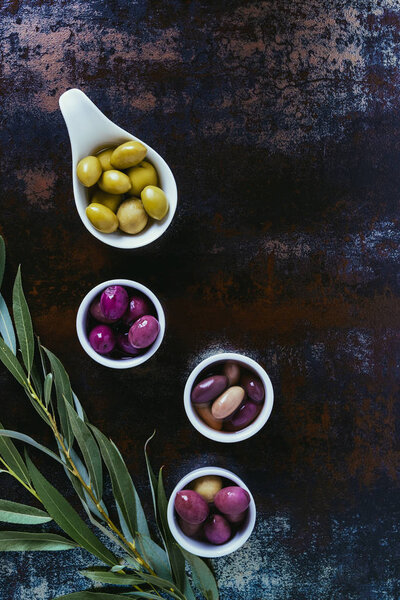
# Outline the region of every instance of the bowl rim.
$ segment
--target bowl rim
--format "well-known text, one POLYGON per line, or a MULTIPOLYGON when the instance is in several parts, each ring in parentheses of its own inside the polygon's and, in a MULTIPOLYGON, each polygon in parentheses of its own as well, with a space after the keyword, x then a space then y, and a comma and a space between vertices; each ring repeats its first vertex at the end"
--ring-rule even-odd
MULTIPOLYGON (((170 496, 167 508, 167 518, 169 527, 174 538, 184 549, 198 556, 206 558, 216 558, 228 555, 235 551, 245 544, 253 531, 256 519, 256 505, 252 494, 250 490, 240 477, 234 473, 224 468, 215 466, 209 466, 196 469, 187 474, 178 482, 170 496), (174 507, 174 502, 176 494, 188 484, 197 478, 206 475, 218 475, 227 479, 240 486, 248 492, 250 497, 249 512, 246 526, 241 533, 224 544, 218 546, 210 544, 210 549, 199 548, 200 542, 192 539, 184 534, 177 523, 174 507)), ((205 543, 200 543, 204 546, 205 543)))
POLYGON ((149 288, 142 284, 132 280, 119 278, 108 280, 97 285, 88 292, 82 300, 78 309, 76 319, 76 328, 79 341, 85 352, 94 360, 98 363, 104 366, 115 369, 126 369, 135 367, 141 365, 153 356, 160 346, 163 340, 165 332, 165 314, 161 304, 157 297, 149 288), (141 292, 149 298, 153 304, 156 310, 160 328, 159 334, 155 341, 146 352, 135 357, 124 359, 113 359, 97 353, 91 346, 86 331, 86 321, 91 302, 106 288, 112 285, 119 285, 131 288, 141 292))
POLYGON ((242 354, 231 352, 221 352, 210 356, 201 361, 191 372, 186 382, 184 390, 184 407, 188 418, 195 429, 204 436, 214 441, 225 443, 234 443, 248 439, 260 431, 268 420, 271 414, 274 402, 274 393, 272 383, 267 373, 263 367, 253 359, 242 354), (236 432, 224 432, 215 430, 210 427, 198 416, 193 408, 191 400, 191 392, 194 382, 202 370, 214 363, 232 360, 243 364, 255 372, 260 378, 264 386, 265 392, 265 400, 262 408, 255 420, 246 427, 236 432))

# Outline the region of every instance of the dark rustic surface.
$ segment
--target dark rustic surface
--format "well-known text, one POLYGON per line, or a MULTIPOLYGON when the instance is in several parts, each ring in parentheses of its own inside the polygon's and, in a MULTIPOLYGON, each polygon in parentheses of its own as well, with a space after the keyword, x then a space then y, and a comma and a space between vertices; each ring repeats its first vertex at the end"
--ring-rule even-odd
MULTIPOLYGON (((153 463, 165 462, 168 490, 186 472, 201 465, 216 464, 235 470, 253 490, 258 510, 256 531, 240 552, 214 562, 224 600, 396 600, 400 597, 399 424, 398 386, 399 338, 399 258, 400 116, 400 6, 396 0, 282 0, 258 2, 241 0, 35 1, 0 1, 1 178, 1 232, 6 240, 9 259, 4 291, 8 294, 17 264, 22 262, 25 285, 36 328, 44 343, 60 356, 91 419, 120 445, 150 512, 142 449, 146 437, 156 428, 153 463), (91 238, 76 214, 71 189, 69 140, 58 106, 59 95, 70 87, 80 87, 113 120, 157 149, 171 166, 179 186, 179 207, 172 227, 156 244, 135 252, 116 251, 91 238), (254 439, 232 446, 213 443, 197 434, 188 423, 182 405, 183 386, 192 367, 207 354, 228 349, 250 354, 265 366, 275 387, 276 403, 268 425, 254 439), (167 336, 157 355, 143 367, 128 372, 110 371, 92 362, 79 346, 73 323, 80 300, 94 284, 121 275, 145 283, 160 296, 167 313, 167 336)), ((76 571, 91 559, 80 551, 61 554, 2 554, 0 564, 0 600, 41 600, 90 586, 76 571)), ((1 421, 48 442, 50 437, 4 369, 0 369, 1 421)), ((61 473, 38 457, 37 462, 73 502, 74 498, 61 473)), ((12 480, 1 477, 1 496, 26 500, 12 480)))

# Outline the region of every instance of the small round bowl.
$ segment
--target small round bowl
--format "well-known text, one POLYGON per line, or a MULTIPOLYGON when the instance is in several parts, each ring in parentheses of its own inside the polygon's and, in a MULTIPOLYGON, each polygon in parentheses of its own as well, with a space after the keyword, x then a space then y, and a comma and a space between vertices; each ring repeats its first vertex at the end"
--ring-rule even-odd
POLYGON ((269 419, 273 406, 274 396, 273 387, 270 379, 266 372, 257 362, 250 358, 240 354, 234 353, 220 353, 207 358, 197 365, 190 375, 186 383, 184 391, 184 405, 187 416, 194 427, 204 436, 212 440, 224 443, 232 443, 245 440, 256 434, 265 424, 269 419), (256 373, 263 383, 265 391, 265 399, 261 411, 254 421, 246 427, 236 432, 218 431, 208 426, 199 416, 196 412, 191 401, 191 393, 194 383, 202 371, 211 365, 225 362, 229 360, 234 361, 247 369, 256 373))
POLYGON ((163 309, 158 299, 150 289, 140 283, 126 279, 113 279, 102 283, 93 288, 83 299, 79 307, 76 320, 77 335, 82 346, 86 353, 95 361, 104 366, 115 369, 125 369, 135 367, 143 363, 155 354, 162 342, 165 331, 165 317, 163 309), (98 353, 93 349, 89 341, 87 330, 87 319, 91 303, 101 292, 111 285, 119 285, 136 290, 147 296, 154 306, 156 311, 160 327, 158 336, 152 345, 143 353, 135 357, 119 359, 114 359, 98 353))
POLYGON ((250 536, 254 528, 256 517, 256 506, 252 495, 249 489, 239 477, 230 471, 219 467, 202 467, 191 472, 181 479, 174 489, 170 497, 167 509, 167 516, 169 527, 174 538, 184 549, 195 555, 208 558, 215 558, 225 556, 235 551, 245 544, 245 543, 250 536), (191 482, 200 477, 209 475, 214 475, 222 477, 243 488, 250 494, 250 502, 246 518, 234 535, 229 541, 221 545, 215 545, 205 541, 200 541, 189 537, 184 534, 179 526, 174 507, 175 495, 181 490, 186 488, 191 482))

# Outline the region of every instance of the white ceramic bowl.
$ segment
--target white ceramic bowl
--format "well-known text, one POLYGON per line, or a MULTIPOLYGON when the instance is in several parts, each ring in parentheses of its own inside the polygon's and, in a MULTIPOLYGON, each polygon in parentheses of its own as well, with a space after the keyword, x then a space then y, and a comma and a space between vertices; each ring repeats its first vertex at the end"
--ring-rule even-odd
POLYGON ((251 534, 255 525, 256 515, 256 509, 253 497, 249 489, 239 477, 228 470, 218 467, 204 467, 193 471, 181 479, 174 489, 170 497, 167 510, 167 517, 169 526, 172 534, 176 541, 186 550, 195 555, 208 558, 215 558, 227 555, 235 551, 245 543, 251 534), (193 481, 198 478, 207 475, 216 475, 224 478, 245 489, 250 494, 250 502, 247 515, 244 521, 231 540, 221 545, 214 545, 206 541, 200 541, 189 537, 184 534, 179 526, 176 513, 174 509, 174 504, 176 493, 185 488, 193 481))
POLYGON ((165 331, 165 317, 163 309, 158 299, 150 289, 140 283, 126 279, 113 279, 102 283, 93 288, 84 298, 79 307, 76 320, 77 335, 82 346, 86 353, 95 361, 107 367, 115 369, 125 369, 135 367, 147 361, 158 349, 163 339, 165 331), (100 354, 95 351, 90 344, 87 331, 87 322, 90 306, 93 300, 110 285, 118 285, 138 291, 147 296, 154 306, 156 311, 160 327, 158 336, 153 344, 143 353, 135 357, 123 359, 114 359, 100 354))
POLYGON ((75 201, 79 216, 87 229, 94 237, 111 246, 126 249, 138 248, 149 244, 159 238, 166 230, 172 222, 177 206, 177 186, 171 170, 163 158, 146 143, 118 126, 106 117, 88 97, 80 89, 71 89, 61 95, 59 100, 60 108, 68 129, 71 144, 72 156, 72 176, 75 201), (115 233, 105 234, 95 229, 86 215, 86 208, 88 204, 88 190, 79 181, 76 174, 76 166, 81 159, 88 155, 94 154, 101 150, 112 146, 116 146, 130 140, 139 141, 147 147, 146 161, 148 159, 156 169, 159 177, 159 185, 165 193, 169 202, 169 210, 166 216, 160 221, 149 219, 149 223, 144 230, 134 235, 127 234, 118 229, 115 233))
POLYGON ((266 372, 257 362, 250 358, 240 354, 234 353, 220 353, 207 358, 197 365, 188 378, 184 391, 184 405, 187 416, 194 427, 204 436, 215 441, 226 443, 232 443, 242 441, 251 437, 257 433, 265 424, 269 418, 273 407, 274 395, 272 384, 270 379, 266 372), (256 373, 263 383, 265 391, 265 399, 261 411, 254 421, 245 428, 235 432, 218 431, 208 426, 199 416, 194 409, 191 400, 191 392, 195 381, 202 371, 214 364, 225 362, 229 360, 235 361, 247 369, 256 373))

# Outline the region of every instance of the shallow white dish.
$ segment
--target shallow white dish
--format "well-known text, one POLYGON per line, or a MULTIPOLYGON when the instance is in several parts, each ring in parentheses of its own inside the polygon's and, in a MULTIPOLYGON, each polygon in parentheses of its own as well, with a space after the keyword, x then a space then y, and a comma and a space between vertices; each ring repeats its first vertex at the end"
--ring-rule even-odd
POLYGON ((104 366, 116 369, 125 369, 135 367, 143 363, 155 354, 162 342, 165 331, 165 315, 162 307, 158 299, 150 289, 140 283, 126 279, 113 279, 99 284, 87 293, 83 299, 79 307, 76 320, 76 327, 79 340, 86 353, 94 360, 104 366), (90 306, 93 300, 110 285, 118 285, 138 291, 148 297, 155 307, 160 327, 158 336, 153 344, 142 354, 131 358, 115 359, 97 353, 92 347, 89 341, 87 330, 87 322, 90 306))
POLYGON ((273 387, 270 379, 267 373, 257 362, 250 358, 240 354, 234 353, 221 353, 210 356, 197 365, 190 375, 186 383, 184 391, 184 405, 187 416, 194 427, 204 436, 215 441, 226 443, 232 443, 242 441, 251 437, 257 433, 265 424, 268 420, 273 407, 274 397, 273 387), (260 413, 252 423, 245 428, 235 432, 218 431, 208 426, 199 416, 196 412, 191 401, 191 392, 195 381, 202 371, 214 364, 228 361, 229 360, 235 361, 247 369, 255 372, 261 380, 264 386, 265 392, 265 398, 263 406, 260 413))
POLYGON ((118 126, 105 116, 89 98, 80 89, 70 89, 60 96, 59 105, 67 127, 71 143, 72 157, 72 176, 74 197, 78 213, 84 225, 93 236, 110 246, 126 249, 138 248, 149 244, 159 238, 166 230, 172 222, 177 206, 177 188, 175 180, 170 168, 162 157, 146 143, 118 126), (76 166, 81 159, 88 155, 94 154, 101 150, 112 146, 116 146, 130 140, 136 140, 145 145, 147 149, 146 159, 153 164, 157 171, 159 179, 159 185, 165 193, 169 202, 169 210, 166 216, 160 222, 149 218, 149 223, 143 231, 134 235, 130 235, 118 230, 113 233, 106 234, 95 229, 87 217, 85 212, 88 204, 88 190, 79 181, 76 174, 76 166))
POLYGON ((181 479, 174 489, 170 497, 167 509, 167 517, 169 526, 174 539, 186 550, 198 556, 209 558, 215 558, 227 555, 235 551, 243 545, 250 536, 254 528, 256 517, 256 509, 253 497, 249 489, 239 477, 230 471, 219 467, 202 467, 191 472, 181 479), (185 535, 180 528, 177 519, 174 504, 176 493, 185 488, 194 480, 207 475, 216 475, 224 478, 245 489, 250 494, 250 502, 246 518, 241 526, 231 540, 221 545, 214 545, 208 542, 193 539, 185 535))

